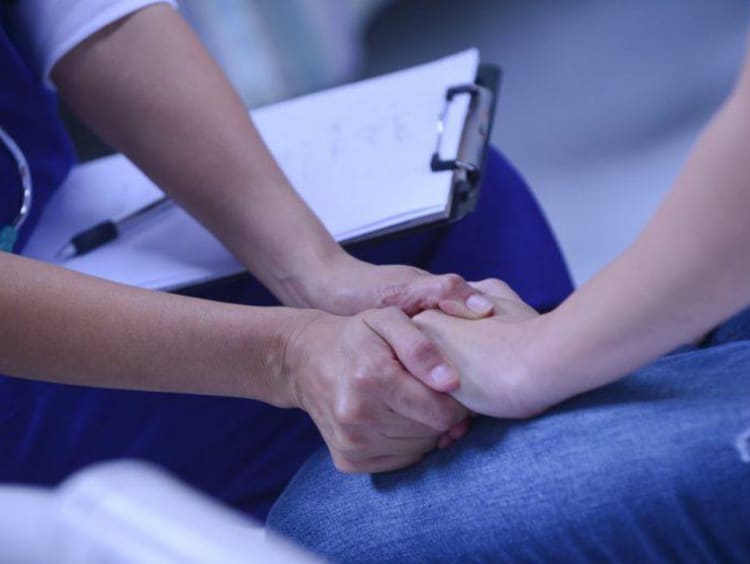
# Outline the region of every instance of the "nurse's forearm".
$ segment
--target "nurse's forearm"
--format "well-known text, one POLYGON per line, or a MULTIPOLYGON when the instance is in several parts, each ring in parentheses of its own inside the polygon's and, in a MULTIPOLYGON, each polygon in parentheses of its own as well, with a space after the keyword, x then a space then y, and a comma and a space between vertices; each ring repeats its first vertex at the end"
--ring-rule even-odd
POLYGON ((125 153, 161 187, 223 241, 240 260, 286 303, 300 305, 293 282, 323 270, 328 259, 342 252, 318 220, 296 194, 260 139, 243 105, 225 77, 182 18, 167 5, 154 5, 135 13, 102 30, 67 54, 53 69, 52 77, 64 99, 89 126, 117 149, 125 153))
POLYGON ((282 308, 255 308, 229 305, 126 287, 20 257, 0 252, 0 373, 27 378, 105 387, 249 397, 282 406, 293 405, 283 371, 284 338, 293 322, 304 321, 305 311, 282 308))
POLYGON ((746 73, 731 96, 703 134, 666 200, 634 244, 619 258, 576 292, 546 319, 544 335, 538 348, 551 372, 561 375, 557 383, 575 392, 593 388, 618 378, 681 344, 689 343, 750 302, 750 159, 747 152, 750 145, 750 76, 746 73))

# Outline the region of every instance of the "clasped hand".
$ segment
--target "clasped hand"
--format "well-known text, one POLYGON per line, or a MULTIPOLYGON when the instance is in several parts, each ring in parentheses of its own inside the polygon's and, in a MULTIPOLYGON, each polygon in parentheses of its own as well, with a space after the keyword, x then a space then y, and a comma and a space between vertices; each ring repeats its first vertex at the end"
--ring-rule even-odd
MULTIPOLYGON (((452 397, 475 413, 501 418, 527 418, 536 415, 579 391, 573 378, 563 377, 555 366, 548 338, 553 314, 540 315, 523 301, 508 285, 498 279, 488 279, 471 285, 494 303, 493 316, 471 321, 436 311, 425 311, 413 318, 414 322, 438 347, 441 352, 460 372, 460 386, 451 392, 452 397)), ((463 306, 445 302, 440 308, 449 313, 463 306)))
POLYGON ((287 374, 294 374, 291 387, 295 402, 313 418, 327 444, 336 467, 345 472, 380 472, 411 465, 436 446, 441 436, 457 439, 465 432, 467 410, 446 394, 458 385, 457 374, 445 362, 437 349, 398 307, 366 311, 350 317, 336 316, 318 312, 289 339, 285 365, 287 374))
MULTIPOLYGON (((338 469, 348 472, 378 472, 396 469, 415 463, 436 446, 445 447, 461 437, 468 429, 467 410, 447 394, 459 386, 458 375, 432 341, 422 333, 408 316, 448 301, 454 305, 453 315, 475 318, 490 314, 493 304, 479 297, 479 292, 457 275, 434 276, 415 268, 406 266, 376 266, 347 258, 340 267, 331 267, 325 276, 326 290, 317 292, 299 285, 295 292, 298 300, 321 311, 307 311, 305 321, 296 325, 287 337, 283 373, 292 395, 292 403, 308 412, 318 427, 338 469)), ((325 286, 317 279, 317 289, 325 286)))

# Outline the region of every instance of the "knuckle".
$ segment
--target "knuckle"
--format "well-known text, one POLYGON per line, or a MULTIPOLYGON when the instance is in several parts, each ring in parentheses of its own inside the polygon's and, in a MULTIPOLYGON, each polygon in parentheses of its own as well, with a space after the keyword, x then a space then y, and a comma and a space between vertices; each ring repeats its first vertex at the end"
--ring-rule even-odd
POLYGON ((379 304, 384 308, 397 307, 397 304, 402 303, 408 291, 408 284, 399 283, 397 284, 391 284, 380 289, 378 300, 379 304))
MULTIPOLYGON (((352 394, 359 397, 376 387, 381 380, 384 368, 382 366, 372 365, 377 363, 368 363, 360 366, 353 371, 350 383, 352 394)), ((351 397, 350 401, 358 402, 360 401, 351 397)))
POLYGON ((371 380, 372 376, 371 372, 369 368, 365 366, 359 366, 351 372, 350 384, 356 388, 363 385, 368 383, 371 380))
POLYGON ((409 355, 415 363, 425 364, 433 360, 437 352, 437 351, 432 342, 425 338, 417 338, 410 345, 409 355))
POLYGON ((464 282, 463 278, 457 274, 445 274, 440 277, 440 289, 443 294, 448 294, 455 291, 459 289, 463 286, 464 282))
POLYGON ((362 402, 351 399, 345 399, 336 403, 334 410, 334 416, 337 422, 342 425, 356 425, 364 422, 365 407, 362 402))
POLYGON ((485 289, 488 293, 492 293, 505 294, 512 291, 511 287, 504 281, 496 278, 489 278, 482 281, 481 283, 485 289))
POLYGON ((494 287, 495 287, 499 290, 504 291, 512 291, 510 286, 504 281, 497 279, 495 279, 493 283, 494 287))

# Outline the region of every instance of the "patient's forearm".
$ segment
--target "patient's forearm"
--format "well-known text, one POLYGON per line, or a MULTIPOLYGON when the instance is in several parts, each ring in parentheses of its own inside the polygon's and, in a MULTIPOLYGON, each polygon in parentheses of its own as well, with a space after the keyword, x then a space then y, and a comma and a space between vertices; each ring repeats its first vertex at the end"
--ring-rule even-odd
POLYGON ((617 378, 681 344, 688 343, 750 302, 750 159, 746 150, 750 145, 750 90, 746 76, 702 136, 666 200, 634 244, 620 257, 577 291, 546 319, 545 333, 539 348, 548 364, 561 376, 562 384, 580 391, 593 388, 617 378))

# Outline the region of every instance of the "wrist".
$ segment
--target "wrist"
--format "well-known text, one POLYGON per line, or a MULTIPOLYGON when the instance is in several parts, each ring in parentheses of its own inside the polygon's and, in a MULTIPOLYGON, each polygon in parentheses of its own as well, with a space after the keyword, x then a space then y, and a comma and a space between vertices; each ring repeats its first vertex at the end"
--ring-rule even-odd
POLYGON ((596 331, 586 324, 591 322, 576 311, 570 311, 564 304, 540 317, 538 337, 531 355, 532 371, 541 379, 542 383, 549 391, 550 398, 555 398, 552 404, 560 402, 577 395, 600 387, 616 380, 628 373, 622 362, 628 356, 622 343, 613 343, 609 346, 599 339, 606 330, 596 331))
MULTIPOLYGON (((340 247, 337 246, 324 252, 309 255, 303 260, 296 261, 293 268, 287 269, 284 274, 276 277, 277 296, 287 305, 298 307, 319 309, 330 312, 338 312, 345 313, 338 303, 345 300, 339 280, 342 273, 355 269, 361 262, 350 255, 340 247)), ((345 291, 352 288, 344 288, 345 291)))
POLYGON ((243 180, 230 192, 230 196, 221 199, 221 207, 210 214, 213 222, 205 222, 236 258, 276 296, 284 305, 295 307, 310 307, 308 295, 315 280, 325 273, 327 265, 337 257, 346 254, 321 223, 300 200, 280 171, 265 179, 255 179, 250 185, 243 180), (259 212, 257 201, 266 201, 263 212, 259 212), (292 230, 278 227, 283 225, 295 226, 292 230))
MULTIPOLYGON (((554 338, 556 320, 549 313, 529 318, 514 324, 514 335, 510 335, 505 344, 511 352, 510 361, 500 381, 504 392, 514 399, 513 404, 512 416, 523 418, 534 417, 576 394, 571 387, 573 381, 564 369, 565 365, 554 352, 554 338)), ((501 403, 503 409, 497 415, 491 409, 482 412, 500 416, 507 411, 507 407, 501 403)), ((500 397, 504 394, 493 394, 500 397)))
POLYGON ((215 377, 205 381, 206 388, 196 392, 231 396, 257 400, 281 408, 298 407, 293 373, 288 369, 287 355, 290 345, 295 341, 295 337, 309 322, 315 312, 281 307, 265 308, 242 306, 225 306, 226 311, 222 321, 211 322, 216 338, 207 351, 201 353, 198 346, 194 352, 204 361, 212 363, 215 377))
POLYGON ((564 354, 561 358, 559 351, 560 345, 558 337, 559 322, 553 310, 525 322, 535 325, 530 333, 535 336, 529 342, 525 350, 526 379, 533 390, 528 394, 534 398, 529 402, 537 407, 536 411, 540 412, 574 395, 574 372, 569 371, 568 360, 564 354))
POLYGON ((320 354, 320 351, 309 351, 307 335, 310 326, 329 315, 321 311, 309 309, 294 309, 292 314, 282 326, 279 335, 276 352, 273 356, 274 362, 272 373, 277 375, 279 398, 275 404, 279 407, 293 407, 305 410, 304 395, 301 389, 300 375, 309 371, 314 360, 313 355, 320 354))

